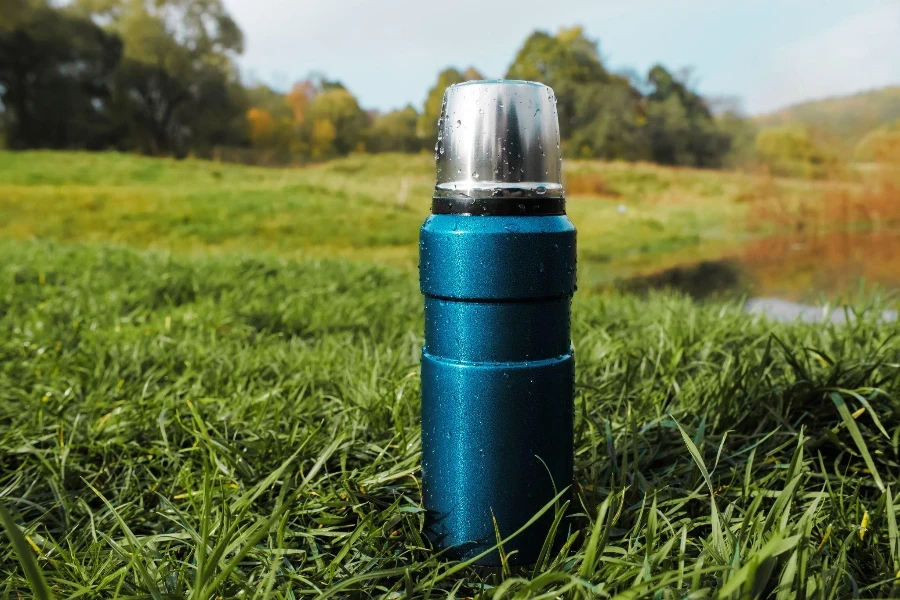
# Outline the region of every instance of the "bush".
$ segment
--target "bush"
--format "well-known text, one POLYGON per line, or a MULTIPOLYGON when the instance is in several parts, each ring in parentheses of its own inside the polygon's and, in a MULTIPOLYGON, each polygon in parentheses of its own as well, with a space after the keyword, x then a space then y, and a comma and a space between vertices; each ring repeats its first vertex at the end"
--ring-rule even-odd
POLYGON ((854 152, 854 159, 860 162, 870 162, 888 164, 900 164, 900 119, 892 124, 869 132, 857 145, 854 152))
POLYGON ((833 152, 817 144, 805 128, 796 126, 765 128, 757 136, 755 145, 757 158, 772 174, 787 176, 809 178, 823 178, 837 169, 837 158, 833 152))

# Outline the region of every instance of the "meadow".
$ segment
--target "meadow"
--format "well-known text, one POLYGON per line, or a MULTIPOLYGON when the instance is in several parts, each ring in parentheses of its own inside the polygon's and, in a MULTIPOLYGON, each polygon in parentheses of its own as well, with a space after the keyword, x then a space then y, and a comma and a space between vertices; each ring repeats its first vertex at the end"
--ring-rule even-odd
MULTIPOLYGON (((195 160, 148 159, 132 155, 44 152, 0 153, 0 238, 121 245, 186 254, 254 253, 287 258, 342 258, 394 265, 410 272, 416 269, 418 229, 428 212, 435 173, 431 155, 358 155, 308 168, 269 169, 195 160)), ((824 232, 861 223, 900 224, 896 182, 817 182, 641 164, 571 161, 567 163, 568 212, 579 229, 579 280, 584 290, 685 262, 721 257, 749 242, 802 227, 824 232)))
POLYGON ((821 229, 833 227, 833 206, 851 206, 865 193, 856 183, 818 183, 642 165, 577 162, 569 165, 570 215, 579 230, 580 283, 572 314, 576 357, 576 473, 564 547, 534 567, 487 570, 442 560, 422 537, 418 366, 423 324, 415 269, 417 229, 427 213, 433 174, 431 157, 357 156, 306 169, 265 169, 105 154, 0 153, 0 519, 0 597, 174 598, 443 597, 800 598, 897 597, 900 593, 897 481, 900 469, 900 325, 877 318, 892 296, 867 294, 848 309, 850 324, 777 323, 743 313, 737 301, 696 302, 676 293, 627 295, 605 285, 689 257, 719 257, 736 243, 759 242, 793 225, 794 207, 816 206, 821 229))

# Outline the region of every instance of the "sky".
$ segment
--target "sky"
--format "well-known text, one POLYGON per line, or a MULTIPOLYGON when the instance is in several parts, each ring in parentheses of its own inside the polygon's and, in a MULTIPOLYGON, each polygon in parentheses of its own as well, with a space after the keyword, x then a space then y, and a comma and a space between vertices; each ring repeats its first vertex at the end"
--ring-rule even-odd
POLYGON ((537 28, 552 33, 563 27, 582 25, 587 36, 598 41, 605 64, 613 71, 634 70, 643 74, 656 62, 674 70, 691 68, 693 86, 704 95, 739 99, 745 113, 761 114, 807 100, 850 93, 900 83, 900 0, 616 0, 511 0, 501 1, 479 0, 223 0, 245 34, 245 51, 239 62, 245 79, 283 90, 314 71, 340 81, 355 94, 363 108, 387 110, 411 104, 420 108, 439 71, 449 66, 475 67, 488 78, 502 77, 526 37, 537 28))

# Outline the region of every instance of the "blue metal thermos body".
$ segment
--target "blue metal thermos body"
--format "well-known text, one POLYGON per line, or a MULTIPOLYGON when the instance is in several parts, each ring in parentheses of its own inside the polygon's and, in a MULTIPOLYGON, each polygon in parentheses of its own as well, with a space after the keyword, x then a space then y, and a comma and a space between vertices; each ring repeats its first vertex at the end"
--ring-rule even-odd
MULTIPOLYGON (((570 338, 570 305, 576 282, 576 232, 564 209, 558 122, 552 89, 538 83, 510 81, 480 81, 451 86, 445 93, 436 152, 437 178, 431 213, 420 232, 420 281, 425 300, 425 344, 422 357, 422 446, 423 490, 427 532, 434 545, 449 558, 468 559, 487 550, 522 527, 572 482, 574 361, 570 338)), ((536 562, 554 516, 552 510, 502 547, 511 563, 528 564, 536 562)), ((485 566, 501 562, 500 553, 495 550, 478 561, 485 566)))

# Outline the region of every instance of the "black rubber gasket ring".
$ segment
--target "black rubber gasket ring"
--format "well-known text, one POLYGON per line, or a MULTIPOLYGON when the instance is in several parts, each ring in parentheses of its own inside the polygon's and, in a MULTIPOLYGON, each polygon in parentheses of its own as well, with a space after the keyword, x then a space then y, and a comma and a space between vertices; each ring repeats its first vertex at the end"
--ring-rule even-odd
POLYGON ((507 197, 479 198, 450 198, 442 197, 432 199, 431 213, 436 215, 447 214, 482 216, 542 216, 565 215, 565 199, 561 197, 552 198, 542 197, 511 198, 507 197))

